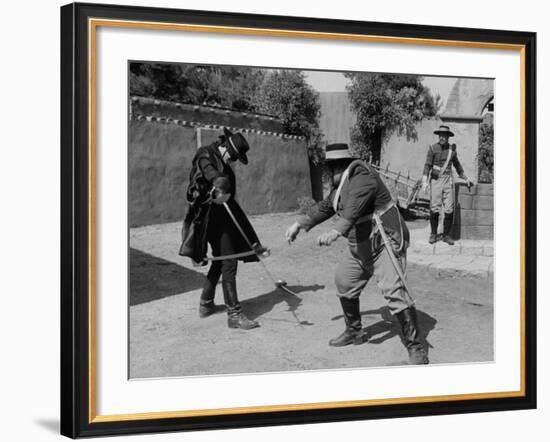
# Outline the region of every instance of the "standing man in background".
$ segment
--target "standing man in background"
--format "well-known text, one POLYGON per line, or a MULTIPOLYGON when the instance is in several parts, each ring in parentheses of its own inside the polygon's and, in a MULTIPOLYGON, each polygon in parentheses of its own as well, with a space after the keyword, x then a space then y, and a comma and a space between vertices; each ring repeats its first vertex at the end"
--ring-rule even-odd
POLYGON ((431 233, 429 237, 429 243, 433 244, 439 239, 437 233, 441 208, 444 210, 443 233, 442 240, 450 245, 454 245, 454 241, 450 234, 453 222, 454 206, 454 186, 452 168, 454 166, 460 178, 467 182, 469 187, 473 184, 465 174, 462 166, 459 161, 456 150, 456 144, 449 145, 449 138, 455 136, 448 126, 441 125, 439 129, 433 132, 439 137, 439 141, 433 145, 429 146, 423 172, 422 183, 422 190, 426 191, 429 182, 430 186, 430 219, 431 233))

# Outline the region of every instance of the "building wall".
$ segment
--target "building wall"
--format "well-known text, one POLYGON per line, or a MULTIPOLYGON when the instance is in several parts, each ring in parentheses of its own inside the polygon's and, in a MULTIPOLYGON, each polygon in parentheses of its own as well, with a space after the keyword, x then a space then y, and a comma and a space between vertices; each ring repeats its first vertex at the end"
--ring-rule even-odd
MULTIPOLYGON (((198 128, 141 119, 130 121, 129 134, 129 223, 131 227, 182 220, 187 208, 185 195, 193 156, 197 148, 198 128)), ((251 146, 248 166, 238 164, 234 167, 237 177, 237 197, 248 214, 256 214, 291 211, 297 209, 297 199, 302 196, 312 196, 308 157, 304 141, 300 139, 253 133, 245 134, 251 146)), ((207 144, 216 140, 221 131, 200 129, 202 143, 207 144)))
POLYGON ((320 96, 321 114, 319 122, 320 129, 324 136, 324 140, 326 144, 339 143, 343 143, 350 144, 350 131, 356 121, 356 115, 352 112, 349 101, 347 92, 322 92, 320 96))
POLYGON ((492 184, 478 184, 469 189, 463 185, 457 185, 455 190, 456 200, 453 228, 453 236, 457 239, 493 240, 494 236, 494 192, 492 184))

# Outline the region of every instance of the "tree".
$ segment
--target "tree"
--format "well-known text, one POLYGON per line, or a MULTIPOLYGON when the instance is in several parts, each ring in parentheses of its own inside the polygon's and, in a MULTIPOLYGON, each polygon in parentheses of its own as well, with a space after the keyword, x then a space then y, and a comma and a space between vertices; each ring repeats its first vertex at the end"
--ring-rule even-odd
POLYGON ((314 162, 319 162, 321 153, 320 142, 321 136, 319 128, 320 104, 319 95, 306 81, 305 76, 301 71, 293 70, 273 70, 268 73, 260 87, 253 101, 254 108, 259 112, 274 115, 283 120, 284 129, 285 133, 302 136, 306 138, 310 156, 314 162))
POLYGON ((215 105, 239 110, 254 111, 251 101, 263 81, 265 74, 265 70, 250 68, 172 64, 150 63, 130 63, 130 94, 186 103, 215 105))
POLYGON ((369 158, 373 162, 379 164, 381 148, 383 138, 396 131, 400 134, 406 134, 407 138, 416 138, 416 123, 427 117, 433 116, 438 112, 440 97, 434 98, 428 88, 422 84, 422 77, 416 75, 394 74, 347 73, 346 77, 352 80, 347 89, 352 109, 357 114, 357 120, 351 134, 351 148, 363 158, 369 158))
POLYGON ((149 63, 136 63, 130 64, 130 94, 185 103, 214 105, 239 110, 273 115, 283 120, 284 132, 288 134, 304 136, 307 141, 308 151, 312 159, 316 162, 321 158, 320 135, 318 120, 320 112, 319 94, 306 82, 303 72, 294 70, 272 70, 242 67, 149 63))
POLYGON ((494 178, 494 131, 492 118, 486 119, 480 124, 479 137, 478 166, 479 172, 479 182, 484 183, 492 183, 494 178))

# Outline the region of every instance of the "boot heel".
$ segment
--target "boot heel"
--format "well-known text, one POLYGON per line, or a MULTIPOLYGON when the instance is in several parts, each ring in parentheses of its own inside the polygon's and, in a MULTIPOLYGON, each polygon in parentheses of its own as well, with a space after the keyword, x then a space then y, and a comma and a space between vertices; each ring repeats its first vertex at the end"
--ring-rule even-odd
POLYGON ((353 342, 354 345, 360 345, 368 342, 370 338, 369 334, 365 331, 362 331, 358 333, 353 342))

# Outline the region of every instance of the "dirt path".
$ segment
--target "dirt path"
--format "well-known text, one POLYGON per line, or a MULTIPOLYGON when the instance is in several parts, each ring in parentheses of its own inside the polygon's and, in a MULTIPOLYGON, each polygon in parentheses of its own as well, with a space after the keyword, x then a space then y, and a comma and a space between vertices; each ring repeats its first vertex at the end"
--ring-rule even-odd
MULTIPOLYGON (((284 240, 284 232, 295 217, 288 214, 271 214, 251 218, 263 243, 272 249, 272 256, 265 262, 276 277, 285 279, 297 296, 275 289, 259 264, 239 264, 238 284, 241 302, 247 314, 261 323, 261 327, 251 331, 227 329, 225 311, 202 320, 198 318, 198 306, 201 284, 207 268, 193 269, 189 260, 178 256, 180 223, 144 227, 131 230, 130 359, 130 374, 132 378, 303 370, 396 365, 406 363, 406 352, 401 342, 398 325, 385 308, 384 300, 374 281, 370 282, 361 298, 363 325, 373 334, 370 342, 362 345, 334 348, 328 346, 328 340, 342 332, 344 325, 333 282, 334 268, 347 247, 343 239, 327 249, 314 245, 322 226, 300 236, 295 244, 288 246, 284 240)), ((491 279, 460 276, 455 273, 436 271, 414 264, 408 267, 409 282, 417 302, 420 324, 429 345, 431 363, 478 362, 493 360, 493 285, 491 279)), ((221 287, 217 288, 216 301, 222 303, 221 287)))

